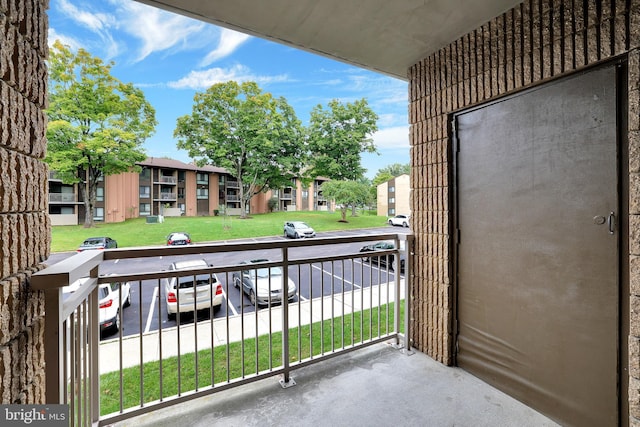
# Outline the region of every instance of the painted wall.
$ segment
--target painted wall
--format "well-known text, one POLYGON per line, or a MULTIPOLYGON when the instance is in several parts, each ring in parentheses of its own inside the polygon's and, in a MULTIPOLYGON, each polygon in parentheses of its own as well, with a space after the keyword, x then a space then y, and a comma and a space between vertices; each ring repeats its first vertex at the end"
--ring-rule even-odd
POLYGON ((111 223, 114 222, 122 222, 127 219, 139 217, 139 173, 128 172, 116 175, 112 175, 105 177, 104 189, 105 197, 105 222, 111 223))

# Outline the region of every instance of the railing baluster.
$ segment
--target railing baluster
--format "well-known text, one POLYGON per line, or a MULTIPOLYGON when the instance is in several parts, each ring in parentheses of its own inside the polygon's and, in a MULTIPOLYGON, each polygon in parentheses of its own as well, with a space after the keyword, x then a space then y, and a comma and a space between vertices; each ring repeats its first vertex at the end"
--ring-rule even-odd
MULTIPOLYGON (((98 422, 100 415, 100 391, 99 368, 99 310, 98 305, 99 303, 97 287, 89 296, 90 322, 91 327, 89 331, 90 341, 89 356, 91 363, 91 395, 90 399, 91 405, 91 421, 93 425, 98 422)), ((66 335, 66 328, 64 332, 66 335)), ((66 352, 65 359, 66 361, 66 352)))
MULTIPOLYGON (((314 322, 313 319, 313 288, 312 273, 313 265, 309 263, 308 268, 309 276, 308 274, 309 292, 309 337, 310 335, 309 344, 309 351, 310 359, 313 359, 313 336, 314 338, 313 327, 314 322)), ((298 286, 298 303, 300 307, 302 304, 301 297, 301 293, 300 286, 298 286)))
MULTIPOLYGON (((290 369, 289 340, 289 321, 288 298, 283 298, 282 307, 283 312, 282 319, 282 339, 283 377, 282 385, 288 385, 290 381, 290 374, 289 367, 290 369)), ((283 283, 287 285, 289 275, 288 268, 289 266, 288 249, 286 246, 282 248, 283 272, 283 283)))
MULTIPOLYGON (((298 295, 297 301, 298 317, 298 362, 302 362, 302 330, 301 319, 302 315, 301 310, 301 300, 298 295)), ((283 285, 284 289, 284 298, 288 299, 288 282, 283 285)), ((301 266, 302 265, 298 264, 297 268, 299 273, 297 275, 299 284, 301 276, 301 266)), ((299 285, 296 287, 296 292, 299 296, 299 285)))
POLYGON ((321 331, 321 355, 325 355, 324 332, 324 302, 325 298, 324 291, 325 278, 324 271, 324 262, 320 262, 321 278, 320 300, 321 306, 321 321, 320 325, 321 331))
POLYGON ((356 289, 355 270, 355 264, 354 259, 351 259, 351 280, 352 284, 351 289, 351 347, 355 345, 355 293, 356 289))
MULTIPOLYGON (((163 387, 164 373, 163 366, 164 368, 163 351, 163 336, 162 315, 163 288, 162 283, 162 279, 157 279, 156 284, 158 288, 158 332, 159 354, 159 400, 162 401, 164 397, 164 391, 163 387)), ((143 365, 143 354, 141 350, 140 355, 140 364, 143 365)), ((166 280, 171 280, 167 278, 166 280)))
POLYGON ((331 261, 331 348, 332 352, 335 352, 335 296, 334 279, 335 281, 334 267, 335 261, 331 261))
MULTIPOLYGON (((139 386, 140 392, 140 405, 144 407, 144 370, 143 372, 144 365, 144 361, 143 356, 144 352, 143 345, 143 310, 139 308, 138 312, 139 324, 138 332, 139 346, 139 364, 141 365, 139 386)), ((139 307, 143 307, 142 300, 142 282, 138 281, 138 301, 139 307)), ((122 341, 122 336, 121 334, 120 343, 120 359, 121 373, 123 369, 124 357, 122 341)), ((130 281, 129 293, 131 293, 132 286, 130 281)), ((125 323, 121 322, 121 326, 125 323)))
POLYGON ((341 348, 344 349, 345 347, 345 336, 344 338, 345 332, 345 291, 344 264, 344 260, 340 260, 341 266, 341 305, 342 303, 341 312, 341 348))
POLYGON ((179 290, 180 288, 179 279, 180 278, 176 277, 176 324, 177 346, 177 394, 179 397, 182 393, 181 381, 182 377, 181 364, 181 330, 182 328, 180 304, 180 296, 181 292, 179 290))

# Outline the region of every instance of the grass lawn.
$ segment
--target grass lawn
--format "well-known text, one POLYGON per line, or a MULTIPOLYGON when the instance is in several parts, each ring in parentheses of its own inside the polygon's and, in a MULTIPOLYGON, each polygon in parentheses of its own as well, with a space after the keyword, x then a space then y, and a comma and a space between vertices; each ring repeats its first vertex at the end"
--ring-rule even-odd
POLYGON ((51 252, 74 251, 87 237, 106 236, 115 239, 120 247, 159 245, 165 244, 165 238, 170 232, 183 231, 190 233, 192 240, 197 243, 231 239, 283 235, 283 223, 287 220, 301 220, 306 222, 318 232, 338 230, 382 227, 386 225, 386 218, 368 212, 360 213, 357 217, 352 217, 350 211, 347 215, 347 223, 339 222, 341 217, 339 212, 301 211, 297 212, 277 212, 265 214, 256 214, 247 219, 226 216, 188 217, 165 217, 164 223, 146 224, 146 218, 139 218, 128 220, 122 223, 99 223, 96 227, 88 229, 81 225, 73 226, 52 226, 51 252))
MULTIPOLYGON (((146 363, 141 367, 133 367, 122 370, 123 408, 130 408, 141 404, 141 385, 140 376, 142 370, 143 382, 142 401, 145 403, 186 392, 196 390, 195 375, 197 365, 199 388, 217 384, 221 384, 246 376, 265 371, 282 366, 282 333, 278 332, 271 335, 262 335, 255 339, 246 339, 244 343, 244 353, 240 342, 218 346, 213 351, 209 349, 198 351, 196 364, 196 353, 185 354, 179 359, 175 357, 165 359, 161 365, 158 361, 146 363), (160 369, 162 369, 162 393, 160 393, 160 369), (256 342, 258 347, 256 360, 256 342)), ((394 305, 388 304, 328 320, 290 329, 289 334, 290 363, 294 363, 327 352, 360 343, 383 336, 393 331, 394 305)), ((120 372, 112 372, 100 376, 100 414, 104 415, 120 411, 120 372)), ((404 316, 404 304, 401 300, 400 317, 404 316)), ((402 325, 400 333, 405 329, 402 325)))

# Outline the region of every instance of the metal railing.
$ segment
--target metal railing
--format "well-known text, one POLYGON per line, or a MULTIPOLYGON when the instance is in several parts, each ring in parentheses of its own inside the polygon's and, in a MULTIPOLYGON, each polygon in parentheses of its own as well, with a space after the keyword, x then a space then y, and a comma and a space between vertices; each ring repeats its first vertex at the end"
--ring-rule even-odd
POLYGON ((176 200, 176 193, 168 192, 160 192, 159 194, 159 198, 155 199, 158 200, 176 200))
POLYGON ((76 201, 76 195, 73 193, 49 193, 49 202, 52 203, 75 203, 76 201))
MULTIPOLYGON (((407 292, 411 275, 411 235, 383 234, 288 241, 282 239, 255 243, 193 245, 182 247, 140 248, 82 252, 32 275, 32 287, 45 290, 46 330, 45 343, 47 403, 65 403, 70 405, 71 425, 105 425, 202 396, 268 377, 279 376, 283 388, 296 384, 290 374, 294 370, 358 348, 393 339, 399 348, 409 350, 407 292), (133 333, 125 335, 121 326, 115 339, 99 341, 99 292, 100 285, 113 282, 130 283, 132 305, 138 305, 138 313, 133 333), (214 296, 217 283, 221 285, 223 297, 220 308, 213 306, 215 299, 209 299, 207 308, 195 313, 177 311, 174 326, 167 320, 167 296, 173 282, 181 281, 205 281, 210 294, 214 296), (104 275, 98 270, 107 263, 119 260, 118 268, 133 258, 161 257, 171 259, 182 259, 192 257, 216 257, 230 262, 183 271, 143 271, 104 275), (250 289, 244 294, 234 288, 246 277, 256 280, 258 268, 268 271, 265 282, 269 288, 265 309, 245 302, 252 299, 250 289), (358 248, 379 239, 395 242, 394 249, 363 253, 358 248), (290 301, 279 287, 280 277, 285 285, 291 279, 296 286, 290 301), (257 251, 270 259, 253 264, 238 263, 239 259, 254 259, 257 251), (329 247, 330 256, 313 256, 314 249, 329 247), (154 331, 144 327, 145 321, 158 325, 154 331), (237 310, 231 298, 240 300, 237 310), (145 317, 142 307, 150 305, 145 317), (71 285, 74 292, 62 292, 71 285), (142 295, 154 295, 146 301, 142 295), (399 274, 402 263, 405 273, 399 274)), ((189 287, 173 293, 178 305, 194 288, 189 287)), ((118 310, 119 325, 124 325, 126 310, 118 310)), ((124 301, 123 286, 118 286, 118 301, 124 301)), ((194 301, 191 311, 200 308, 194 301)))
POLYGON ((157 183, 168 184, 175 184, 177 183, 177 179, 175 177, 171 176, 160 176, 158 179, 158 181, 154 181, 157 183))

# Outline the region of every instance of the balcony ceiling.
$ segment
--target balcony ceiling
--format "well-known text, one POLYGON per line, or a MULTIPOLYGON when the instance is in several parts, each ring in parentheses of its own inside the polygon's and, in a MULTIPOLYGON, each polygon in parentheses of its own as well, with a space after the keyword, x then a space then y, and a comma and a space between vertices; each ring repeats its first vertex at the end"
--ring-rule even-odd
POLYGON ((354 65, 406 80, 408 68, 430 54, 520 3, 520 0, 284 0, 258 1, 254 0, 136 0, 144 3, 242 32, 322 55, 354 65))

